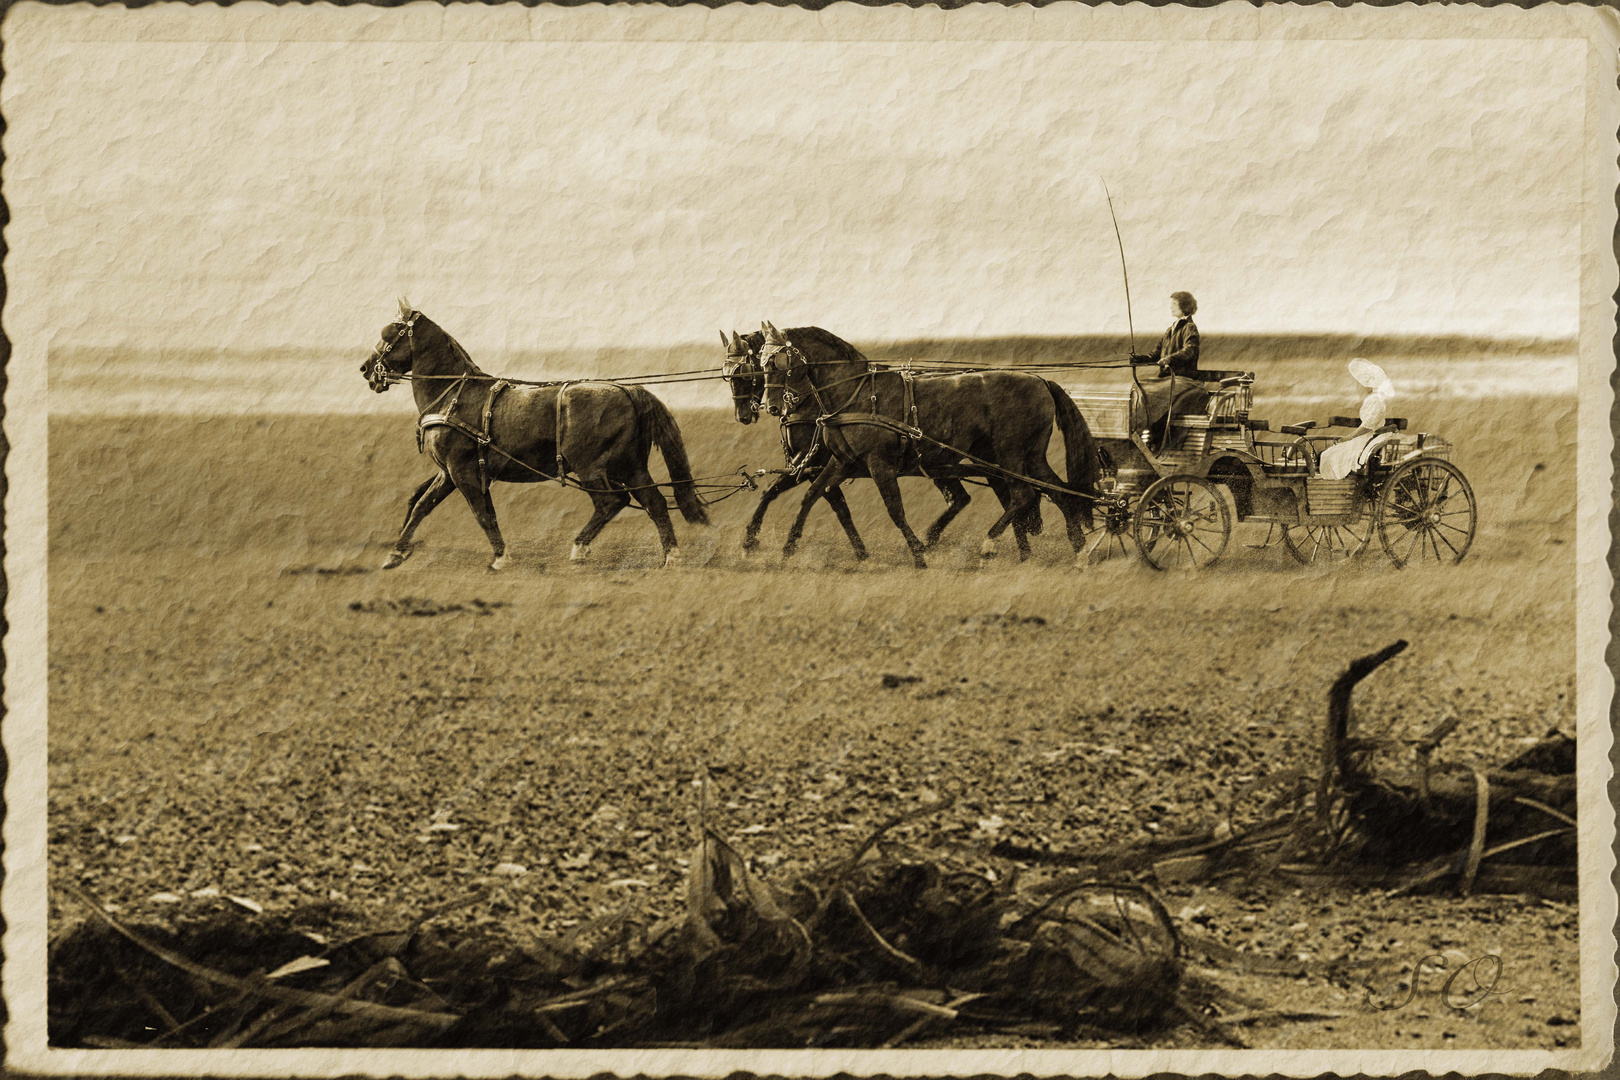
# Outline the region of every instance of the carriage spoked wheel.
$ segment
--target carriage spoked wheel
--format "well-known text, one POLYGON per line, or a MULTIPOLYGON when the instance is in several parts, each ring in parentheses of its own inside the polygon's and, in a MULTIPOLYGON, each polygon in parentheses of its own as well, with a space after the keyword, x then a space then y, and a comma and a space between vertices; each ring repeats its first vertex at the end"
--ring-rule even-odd
POLYGON ((1112 557, 1116 552, 1122 555, 1128 553, 1132 520, 1131 503, 1129 495, 1117 495, 1100 503, 1095 510, 1095 515, 1100 521, 1087 550, 1088 564, 1096 565, 1112 557))
POLYGON ((1214 563, 1225 550, 1231 531, 1231 517, 1224 497, 1216 485, 1203 478, 1186 475, 1175 475, 1157 480, 1147 488, 1137 506, 1134 528, 1137 545, 1143 556, 1155 569, 1204 569, 1214 563))
POLYGON ((1294 558, 1305 565, 1327 566, 1343 564, 1363 554, 1370 545, 1374 529, 1373 519, 1370 515, 1352 524, 1326 525, 1283 526, 1283 544, 1294 558))
POLYGON ((1445 459, 1420 457, 1400 465, 1384 484, 1376 505, 1376 526, 1384 550, 1397 567, 1432 562, 1438 565, 1457 564, 1465 556, 1475 536, 1477 509, 1471 486, 1458 468, 1445 459))

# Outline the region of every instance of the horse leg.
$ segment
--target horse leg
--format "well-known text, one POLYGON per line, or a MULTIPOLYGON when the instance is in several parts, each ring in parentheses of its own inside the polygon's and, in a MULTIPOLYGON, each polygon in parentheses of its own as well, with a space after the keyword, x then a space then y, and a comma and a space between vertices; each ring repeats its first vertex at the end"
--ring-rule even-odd
POLYGON ((845 498, 839 485, 832 485, 824 492, 824 498, 833 511, 844 530, 851 544, 855 558, 859 561, 864 561, 869 557, 863 541, 856 529, 845 498))
POLYGON ((498 525, 492 501, 488 491, 482 490, 476 482, 456 485, 462 493, 479 524, 483 529, 492 546, 493 556, 488 569, 494 572, 502 569, 505 564, 505 544, 498 525))
MULTIPOLYGON (((1008 481, 1004 478, 992 476, 987 478, 987 482, 995 494, 1003 513, 981 544, 980 555, 982 559, 990 559, 998 555, 998 540, 1007 520, 1012 520, 1016 538, 1021 527, 1021 519, 1010 519, 1008 516, 1015 501, 1015 495, 1008 481)), ((1025 550, 1021 542, 1020 551, 1025 550)))
POLYGON ((891 519, 901 532, 913 557, 915 568, 927 569, 923 542, 914 533, 906 519, 901 493, 898 483, 898 471, 889 461, 868 461, 869 469, 891 519))
POLYGON ((681 565, 682 560, 664 494, 657 486, 652 476, 644 470, 633 477, 630 486, 637 501, 652 520, 658 533, 664 556, 665 568, 681 565))
POLYGON ((1035 489, 1033 498, 1025 501, 1023 510, 1014 517, 1011 524, 1018 552, 1019 562, 1024 562, 1031 556, 1032 552, 1027 525, 1027 516, 1030 507, 1038 507, 1040 498, 1040 491, 1035 489))
POLYGON ((931 549, 936 546, 943 532, 950 522, 964 510, 971 500, 965 486, 957 479, 934 480, 935 485, 946 498, 947 505, 940 515, 930 526, 925 535, 925 547, 931 549))
POLYGON ((583 562, 588 558, 590 544, 613 518, 630 502, 630 497, 626 492, 614 490, 601 492, 593 491, 588 493, 593 503, 594 513, 574 540, 570 556, 572 562, 583 562))
POLYGON ((440 474, 436 473, 425 480, 407 499, 407 509, 402 528, 409 523, 417 503, 425 492, 431 487, 440 474))
MULTIPOLYGON (((1041 495, 1037 488, 1032 499, 1025 502, 1023 510, 1013 517, 1011 524, 1018 552, 1019 562, 1024 562, 1031 556, 1030 531, 1029 524, 1032 512, 1038 516, 1041 495)), ((1009 492, 1009 499, 1013 496, 1009 492)))
POLYGON ((412 497, 407 516, 394 548, 381 567, 385 570, 396 568, 404 562, 412 552, 412 537, 420 522, 455 488, 446 473, 437 473, 421 486, 412 497))
POLYGON ((783 473, 764 491, 746 528, 742 548, 745 553, 750 553, 758 547, 758 537, 766 511, 778 496, 801 483, 801 477, 792 473, 783 473))
MULTIPOLYGON (((1067 535, 1076 554, 1076 566, 1083 566, 1085 542, 1083 496, 1066 491, 1048 491, 1052 499, 1064 517, 1067 535)), ((1029 474, 1032 478, 1051 484, 1062 486, 1062 481, 1043 458, 1031 463, 1029 474)))
POLYGON ((1009 495, 1004 507, 1004 512, 992 526, 981 548, 981 557, 990 558, 996 553, 997 542, 1010 524, 1014 527, 1019 546, 1020 561, 1028 557, 1030 551, 1026 535, 1022 535, 1023 525, 1021 519, 1029 512, 1031 505, 1037 504, 1041 494, 1037 489, 1020 481, 1009 485, 1009 495))
POLYGON ((783 552, 784 559, 792 556, 802 535, 806 520, 813 505, 831 488, 841 483, 847 473, 844 463, 835 459, 821 468, 803 499, 784 545, 783 552))

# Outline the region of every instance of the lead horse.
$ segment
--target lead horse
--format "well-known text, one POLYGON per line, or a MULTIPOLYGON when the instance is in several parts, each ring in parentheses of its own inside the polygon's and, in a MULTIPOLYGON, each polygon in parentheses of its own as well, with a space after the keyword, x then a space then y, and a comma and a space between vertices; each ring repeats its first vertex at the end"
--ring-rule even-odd
POLYGON ((490 482, 531 483, 562 479, 588 493, 595 511, 575 539, 570 559, 582 561, 600 530, 633 499, 648 513, 658 531, 666 567, 680 564, 680 554, 665 498, 648 469, 650 449, 659 447, 671 478, 676 504, 688 523, 708 525, 707 511, 697 494, 679 429, 666 406, 644 388, 592 381, 548 384, 514 384, 483 373, 449 334, 401 299, 398 319, 381 329, 379 343, 360 368, 372 390, 382 394, 396 381, 410 381, 417 410, 419 450, 429 455, 440 470, 411 494, 402 531, 383 568, 396 568, 412 554, 414 533, 424 519, 453 489, 461 492, 493 547, 490 571, 503 568, 506 550, 489 492, 490 482))
MULTIPOLYGON (((811 479, 833 459, 829 449, 815 437, 816 419, 813 401, 805 401, 795 412, 781 417, 781 440, 788 467, 763 493, 747 525, 742 546, 745 553, 755 551, 765 512, 780 495, 811 479)), ((724 330, 719 333, 727 353, 722 373, 733 397, 735 420, 746 425, 756 422, 764 393, 764 373, 758 358, 766 337, 763 331, 740 335, 734 330, 728 340, 724 330)), ((961 478, 936 474, 930 477, 947 504, 925 533, 924 548, 934 548, 946 528, 972 501, 961 478)), ((865 560, 869 555, 852 519, 840 486, 834 484, 821 493, 843 528, 857 560, 865 560)), ((807 348, 854 349, 829 331, 813 326, 782 330, 783 339, 804 344, 807 348)), ((1041 532, 1042 522, 1038 502, 1030 513, 1014 520, 1013 527, 1021 557, 1029 555, 1028 536, 1041 532)), ((1010 497, 1007 483, 995 475, 969 472, 962 475, 982 476, 1006 510, 1010 497)), ((858 465, 845 479, 869 476, 858 465)), ((913 467, 906 475, 925 475, 913 467)))
POLYGON ((1085 529, 1093 524, 1092 506, 1099 496, 1100 458, 1086 422, 1062 387, 1028 373, 990 370, 958 375, 918 377, 903 370, 877 370, 849 344, 837 339, 827 348, 800 348, 766 322, 761 353, 767 411, 778 416, 792 413, 801 402, 814 401, 818 432, 834 459, 817 475, 790 532, 784 554, 792 552, 812 503, 827 489, 864 467, 877 485, 889 515, 905 539, 918 569, 926 568, 925 545, 910 529, 897 480, 912 467, 927 475, 961 475, 965 467, 1000 477, 1011 489, 1009 504, 986 538, 987 554, 1007 527, 1036 508, 1043 493, 1062 511, 1078 565, 1083 558, 1085 529), (1059 477, 1045 459, 1054 426, 1064 434, 1067 482, 1059 477))

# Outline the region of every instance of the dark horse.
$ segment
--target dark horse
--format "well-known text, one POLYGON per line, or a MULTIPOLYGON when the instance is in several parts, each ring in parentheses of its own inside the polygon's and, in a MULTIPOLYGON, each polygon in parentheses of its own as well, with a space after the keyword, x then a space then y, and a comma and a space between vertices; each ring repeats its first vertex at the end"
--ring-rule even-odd
MULTIPOLYGON (((792 414, 781 417, 781 438, 789 469, 764 491, 745 530, 743 552, 755 551, 765 512, 779 496, 814 477, 833 458, 829 449, 815 438, 816 417, 814 400, 804 402, 792 414)), ((733 331, 729 340, 721 330, 721 340, 728 353, 722 371, 733 398, 735 419, 744 425, 756 422, 764 391, 764 373, 758 357, 766 336, 763 331, 740 335, 733 331)), ((955 475, 930 477, 946 501, 946 507, 925 533, 925 547, 934 548, 945 529, 972 501, 964 485, 955 475)), ((830 486, 822 494, 842 526, 858 561, 869 555, 855 526, 840 486, 830 486)), ((830 349, 854 348, 820 327, 800 327, 782 332, 785 339, 814 347, 811 343, 830 349)), ((1022 557, 1029 553, 1028 535, 1041 532, 1040 507, 1037 501, 1032 511, 1012 524, 1022 557)), ((985 478, 1005 509, 1011 496, 1006 482, 991 474, 985 478)), ((865 469, 857 464, 845 479, 869 476, 865 469)), ((968 469, 960 475, 985 475, 968 469)), ((914 467, 906 475, 924 475, 914 467)))
POLYGON ((385 392, 394 380, 409 379, 419 414, 419 445, 440 469, 411 495, 402 531, 383 569, 398 567, 412 553, 412 536, 422 521, 453 489, 461 491, 493 547, 492 571, 504 566, 505 548, 489 492, 490 481, 530 483, 567 477, 591 497, 596 511, 575 539, 571 559, 581 561, 601 529, 634 498, 655 522, 667 565, 679 565, 679 550, 665 499, 647 468, 651 446, 659 446, 672 480, 676 503, 688 523, 708 524, 707 513, 695 490, 680 431, 665 405, 643 388, 600 381, 533 386, 508 384, 479 370, 459 343, 430 320, 400 300, 400 318, 382 329, 379 343, 361 369, 374 393, 385 392))
POLYGON ((1066 392, 1057 384, 1026 373, 993 370, 957 375, 918 378, 899 370, 876 371, 854 347, 835 339, 836 347, 791 344, 767 322, 760 361, 764 369, 765 406, 773 416, 793 412, 801 401, 814 401, 820 429, 834 460, 818 473, 790 532, 786 552, 796 543, 811 505, 825 491, 863 466, 876 483, 890 517, 903 534, 917 567, 925 569, 924 546, 906 520, 897 478, 914 466, 926 475, 961 475, 964 463, 1007 481, 1012 496, 1003 514, 990 530, 985 547, 990 550, 1005 528, 1035 508, 1044 492, 1064 515, 1070 542, 1080 559, 1102 466, 1087 424, 1066 392), (1060 479, 1045 459, 1054 425, 1063 433, 1068 481, 1060 479))

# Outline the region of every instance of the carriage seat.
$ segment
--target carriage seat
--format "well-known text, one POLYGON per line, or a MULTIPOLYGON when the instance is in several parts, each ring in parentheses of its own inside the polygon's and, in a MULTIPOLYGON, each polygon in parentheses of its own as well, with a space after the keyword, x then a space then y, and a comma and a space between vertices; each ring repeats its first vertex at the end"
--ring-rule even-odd
MULTIPOLYGON (((1268 427, 1264 421, 1250 422, 1248 416, 1252 403, 1253 372, 1238 370, 1199 370, 1195 377, 1209 394, 1208 400, 1191 414, 1178 411, 1171 417, 1171 425, 1205 427, 1230 425, 1268 427)), ((1141 391, 1134 381, 1117 390, 1076 389, 1068 392, 1087 421, 1093 436, 1100 439, 1127 440, 1146 429, 1146 408, 1141 391)))
POLYGON ((1216 390, 1229 384, 1234 385, 1243 382, 1253 383, 1255 376, 1253 372, 1238 370, 1209 370, 1199 369, 1193 377, 1197 380, 1212 385, 1216 390))
MULTIPOLYGON (((1358 429, 1361 425, 1360 417, 1332 416, 1328 422, 1327 427, 1336 428, 1358 429)), ((1383 422, 1385 426, 1392 426, 1399 431, 1407 430, 1408 418, 1386 417, 1383 422)))
MULTIPOLYGON (((1334 416, 1321 426, 1315 421, 1307 421, 1280 427, 1280 433, 1302 437, 1320 426, 1324 431, 1332 429, 1344 429, 1355 430, 1360 428, 1361 424, 1359 417, 1334 416)), ((1382 426, 1392 428, 1397 431, 1406 431, 1408 424, 1407 418, 1386 417, 1382 426)), ((1313 438, 1337 438, 1342 439, 1349 436, 1328 436, 1324 435, 1313 438)))
POLYGON ((1209 422, 1242 425, 1247 424, 1253 400, 1252 388, 1255 377, 1253 372, 1237 370, 1198 370, 1196 378, 1203 383, 1209 394, 1205 415, 1209 422))

